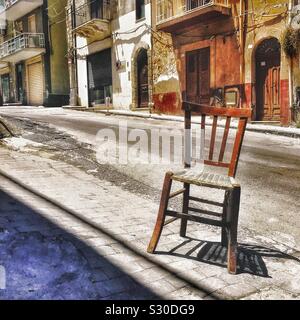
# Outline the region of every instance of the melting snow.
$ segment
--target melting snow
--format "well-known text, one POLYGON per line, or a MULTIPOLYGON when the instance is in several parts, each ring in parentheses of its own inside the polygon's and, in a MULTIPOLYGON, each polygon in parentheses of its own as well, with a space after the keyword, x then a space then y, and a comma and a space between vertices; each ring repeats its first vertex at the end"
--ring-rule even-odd
POLYGON ((25 151, 30 149, 33 147, 39 147, 43 146, 42 144, 25 139, 21 137, 11 137, 13 138, 9 138, 3 139, 3 142, 8 146, 12 148, 13 150, 18 151, 25 151))

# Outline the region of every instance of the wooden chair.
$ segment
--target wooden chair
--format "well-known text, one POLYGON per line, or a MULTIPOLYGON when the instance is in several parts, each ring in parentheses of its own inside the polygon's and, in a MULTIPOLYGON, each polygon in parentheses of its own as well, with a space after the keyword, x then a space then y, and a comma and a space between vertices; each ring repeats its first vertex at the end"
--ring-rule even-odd
MULTIPOLYGON (((180 236, 186 237, 187 222, 192 221, 217 226, 222 228, 222 246, 228 246, 228 272, 232 274, 237 274, 237 241, 238 221, 240 202, 241 187, 235 180, 240 153, 248 119, 251 117, 251 109, 226 108, 205 106, 193 103, 184 102, 183 106, 185 113, 186 144, 189 144, 191 140, 191 118, 192 114, 197 114, 202 115, 202 121, 201 125, 202 133, 202 149, 204 151, 206 120, 209 116, 213 116, 212 131, 210 141, 208 159, 204 159, 205 166, 219 167, 228 169, 228 174, 208 173, 204 170, 200 172, 193 170, 190 166, 190 159, 191 155, 186 155, 186 169, 178 173, 170 172, 166 173, 156 225, 148 249, 148 253, 154 253, 158 244, 164 226, 178 219, 181 219, 181 225, 180 236), (225 191, 224 203, 193 197, 189 194, 191 185, 220 189, 225 191), (227 141, 229 136, 231 121, 234 118, 238 119, 238 126, 236 130, 236 135, 231 154, 231 161, 225 162, 224 157, 227 146, 227 141), (226 122, 222 140, 218 160, 214 160, 217 133, 218 117, 226 117, 226 122), (176 212, 168 209, 169 200, 183 194, 183 208, 182 212, 176 212), (197 209, 190 206, 190 201, 211 205, 223 208, 222 213, 218 213, 206 210, 197 209), (184 188, 171 194, 172 181, 176 181, 183 182, 184 188), (170 221, 166 221, 167 216, 171 217, 170 221)), ((191 150, 190 145, 186 145, 186 150, 191 150)))

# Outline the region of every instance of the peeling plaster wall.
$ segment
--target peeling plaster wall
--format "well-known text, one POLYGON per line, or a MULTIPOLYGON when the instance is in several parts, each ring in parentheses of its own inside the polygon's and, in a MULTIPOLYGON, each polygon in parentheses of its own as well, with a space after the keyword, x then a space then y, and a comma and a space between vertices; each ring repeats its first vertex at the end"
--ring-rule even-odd
POLYGON ((175 52, 173 46, 173 41, 171 35, 163 32, 157 32, 153 34, 153 100, 154 104, 153 111, 159 113, 175 113, 180 112, 180 98, 181 94, 179 76, 177 69, 175 52))
MULTIPOLYGON (((288 15, 287 11, 289 0, 245 0, 245 5, 249 13, 246 20, 244 65, 245 69, 244 80, 241 71, 241 63, 239 41, 239 33, 235 34, 238 27, 239 5, 240 1, 229 1, 232 5, 232 14, 230 18, 211 20, 197 25, 193 25, 187 30, 178 30, 173 35, 173 51, 162 50, 160 43, 154 42, 154 50, 165 51, 164 55, 169 59, 160 59, 163 66, 154 66, 154 74, 160 69, 161 77, 165 82, 160 83, 155 76, 154 91, 154 99, 156 112, 181 113, 179 104, 180 98, 180 91, 184 93, 186 89, 186 52, 196 50, 205 47, 210 47, 211 56, 210 61, 210 84, 211 90, 220 87, 239 85, 241 89, 242 106, 252 108, 255 104, 255 51, 260 42, 266 38, 275 37, 280 41, 282 34, 288 23, 288 15), (172 78, 167 71, 177 64, 177 77, 172 78), (174 52, 176 61, 174 63, 174 52)), ((289 61, 282 49, 281 58, 281 123, 286 124, 290 121, 289 100, 289 84, 288 79, 289 61)), ((299 59, 294 59, 294 67, 293 72, 294 86, 300 86, 300 80, 299 59)), ((165 32, 166 42, 170 41, 170 36, 165 32)))
POLYGON ((234 28, 231 19, 226 18, 224 19, 218 19, 204 23, 190 26, 183 31, 181 30, 172 35, 164 32, 159 32, 154 38, 154 57, 157 57, 157 65, 154 64, 154 93, 155 111, 159 113, 179 114, 182 113, 181 106, 181 94, 186 92, 186 53, 208 47, 210 48, 210 87, 212 92, 216 88, 234 85, 240 86, 239 60, 240 58, 237 38, 234 34, 234 28), (232 63, 234 61, 239 63, 232 63))

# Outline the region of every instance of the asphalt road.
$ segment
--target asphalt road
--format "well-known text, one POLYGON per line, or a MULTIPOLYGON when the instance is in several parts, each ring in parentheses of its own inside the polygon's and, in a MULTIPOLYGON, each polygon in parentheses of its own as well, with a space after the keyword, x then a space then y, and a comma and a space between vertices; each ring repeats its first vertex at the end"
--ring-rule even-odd
MULTIPOLYGON (((241 156, 237 179, 242 183, 242 198, 240 223, 242 227, 252 232, 275 240, 300 251, 300 151, 300 140, 296 139, 251 132, 247 132, 241 156)), ((108 117, 100 114, 86 113, 68 110, 21 107, 6 107, 0 109, 0 115, 23 119, 45 124, 76 137, 79 141, 96 146, 96 135, 100 129, 110 128, 117 132, 119 121, 123 121, 127 118, 112 116, 108 117)), ((133 183, 138 180, 159 192, 161 186, 164 173, 170 166, 156 165, 114 165, 115 171, 124 174, 128 177, 128 182, 120 181, 120 184, 133 183)), ((144 129, 148 130, 156 128, 171 128, 181 129, 183 124, 174 122, 155 120, 147 120, 136 118, 129 118, 128 123, 129 128, 144 129)), ((209 195, 211 191, 200 191, 209 195)), ((196 189, 196 193, 201 192, 196 189)))

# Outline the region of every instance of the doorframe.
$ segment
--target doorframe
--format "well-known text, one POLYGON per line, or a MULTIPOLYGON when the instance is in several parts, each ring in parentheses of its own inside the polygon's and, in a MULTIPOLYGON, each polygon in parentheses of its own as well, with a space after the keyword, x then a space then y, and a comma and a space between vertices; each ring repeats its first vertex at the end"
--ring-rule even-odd
MULTIPOLYGON (((187 51, 185 53, 185 67, 186 65, 184 72, 185 72, 184 76, 186 85, 186 88, 185 93, 186 97, 183 97, 186 99, 188 95, 187 88, 188 82, 187 77, 188 79, 188 58, 190 54, 194 52, 198 52, 202 50, 208 50, 209 54, 208 65, 209 83, 209 87, 210 93, 211 95, 211 67, 212 69, 211 62, 211 47, 209 46, 204 46, 193 50, 187 51)), ((197 72, 199 73, 199 65, 197 61, 197 68, 198 68, 197 72)), ((198 92, 199 88, 199 86, 197 89, 198 92)), ((198 79, 197 80, 198 82, 198 79)))
POLYGON ((149 65, 148 61, 147 50, 145 49, 141 49, 138 54, 137 57, 137 91, 138 95, 137 100, 138 108, 139 110, 147 108, 149 108, 149 91, 148 93, 149 87, 149 75, 148 77, 149 69, 149 65), (141 72, 143 68, 147 68, 147 74, 144 80, 146 80, 145 81, 144 85, 147 85, 147 95, 144 97, 146 100, 143 107, 142 102, 143 104, 142 93, 141 72), (143 59, 143 60, 140 59, 144 58, 143 59))
POLYGON ((137 45, 136 45, 134 50, 133 51, 131 62, 131 70, 132 78, 131 76, 132 92, 132 103, 130 108, 132 111, 151 110, 151 108, 153 101, 153 96, 152 73, 153 75, 152 68, 152 54, 150 46, 146 43, 145 42, 141 42, 137 45), (147 51, 148 63, 148 88, 149 86, 148 94, 149 96, 148 101, 148 108, 139 108, 138 97, 138 66, 137 59, 140 52, 143 49, 147 51))
POLYGON ((1 92, 3 103, 9 103, 11 100, 11 74, 9 73, 2 73, 4 74, 0 74, 1 86, 1 92), (4 102, 3 95, 3 79, 4 77, 8 78, 8 101, 4 102))
MULTIPOLYGON (((101 52, 108 50, 110 50, 111 56, 111 68, 112 78, 112 82, 111 87, 112 85, 112 92, 111 103, 113 106, 113 98, 114 86, 113 67, 113 56, 112 58, 113 49, 110 47, 106 48, 105 48, 102 50, 91 53, 87 55, 85 60, 87 80, 87 88, 88 108, 93 108, 91 100, 90 88, 89 65, 89 57, 93 56, 94 55, 101 54, 101 52)), ((104 104, 105 106, 105 103, 104 104)))
POLYGON ((25 62, 19 62, 21 63, 17 63, 15 67, 16 79, 16 92, 17 96, 16 97, 16 101, 22 103, 20 104, 24 104, 26 100, 26 80, 25 82, 26 76, 26 67, 24 63, 25 62), (21 66, 22 70, 22 80, 21 78, 23 94, 22 100, 20 99, 19 98, 19 91, 18 74, 18 69, 17 71, 18 66, 21 66))
MULTIPOLYGON (((280 80, 284 80, 283 79, 282 76, 283 64, 284 60, 283 59, 283 53, 282 46, 279 39, 277 37, 273 36, 267 36, 269 37, 264 37, 260 39, 256 42, 254 47, 252 51, 252 59, 251 57, 252 62, 251 75, 252 73, 251 79, 252 77, 252 90, 251 99, 253 108, 253 112, 252 121, 264 121, 262 120, 257 120, 257 102, 258 98, 257 91, 257 63, 256 56, 257 50, 264 41, 273 39, 277 40, 280 45, 281 49, 280 50, 280 80)), ((282 97, 281 95, 280 98, 280 112, 282 115, 282 108, 281 101, 282 97)), ((282 95, 281 81, 280 81, 279 85, 279 89, 282 95)))
POLYGON ((42 72, 43 84, 42 82, 43 90, 43 106, 45 103, 45 87, 46 89, 45 80, 45 73, 44 62, 42 56, 38 56, 26 61, 25 63, 26 77, 25 75, 26 83, 26 101, 28 105, 30 104, 29 101, 30 92, 29 77, 29 66, 34 64, 37 63, 41 63, 42 67, 42 72))

